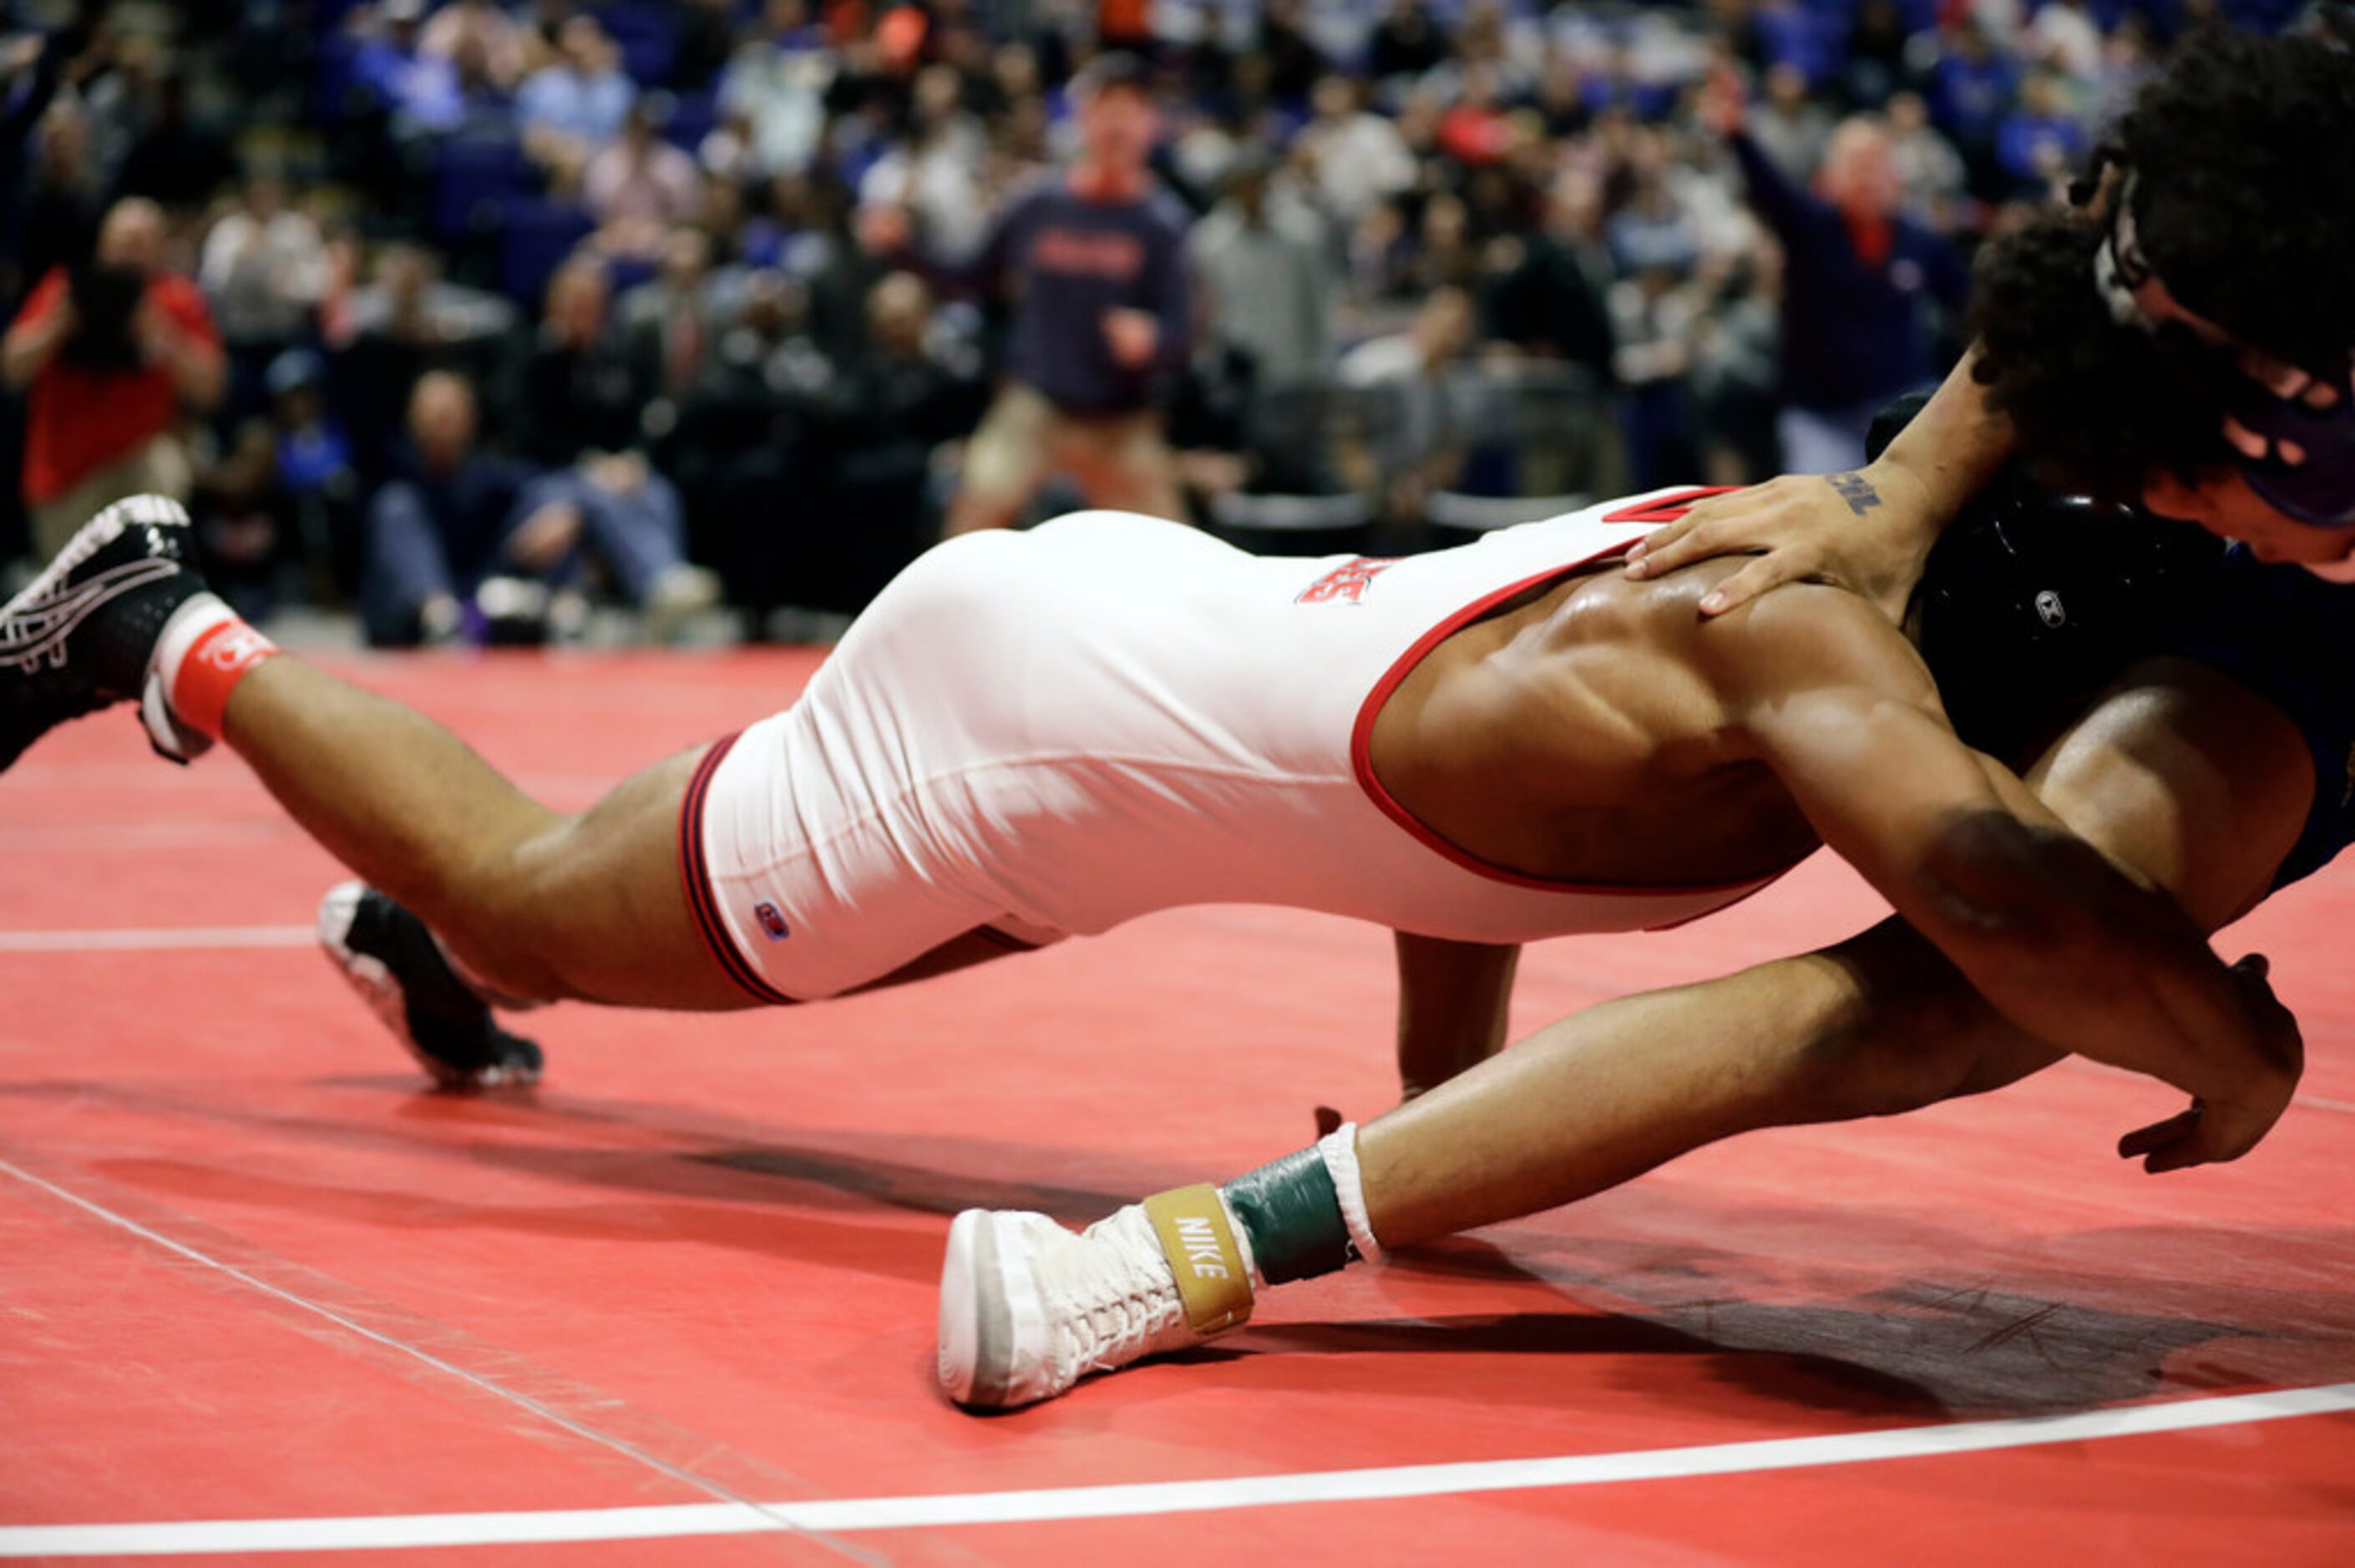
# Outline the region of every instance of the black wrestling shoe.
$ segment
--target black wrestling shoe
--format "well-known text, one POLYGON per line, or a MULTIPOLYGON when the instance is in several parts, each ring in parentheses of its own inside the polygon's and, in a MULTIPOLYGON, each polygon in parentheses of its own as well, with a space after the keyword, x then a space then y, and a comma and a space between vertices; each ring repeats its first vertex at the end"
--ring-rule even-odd
POLYGON ((539 1079, 545 1060, 538 1045, 499 1029, 488 1004, 460 979, 426 927, 417 916, 372 887, 352 881, 330 889, 320 906, 318 927, 321 942, 332 960, 410 1054, 444 1088, 460 1090, 530 1086, 539 1079))
POLYGON ((183 728, 170 716, 149 661, 171 615, 206 586, 191 564, 193 542, 186 514, 177 503, 158 495, 141 495, 111 505, 88 522, 45 570, 0 610, 0 770, 56 726, 123 701, 139 699, 151 743, 161 755, 185 763, 210 745, 210 740, 183 728))

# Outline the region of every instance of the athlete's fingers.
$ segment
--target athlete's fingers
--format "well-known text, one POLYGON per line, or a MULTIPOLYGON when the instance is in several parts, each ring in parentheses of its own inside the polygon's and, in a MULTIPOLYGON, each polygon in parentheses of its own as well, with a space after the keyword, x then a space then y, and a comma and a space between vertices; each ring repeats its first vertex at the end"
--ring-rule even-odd
POLYGON ((2129 1160, 2148 1155, 2179 1142, 2198 1129, 2202 1120, 2201 1108, 2196 1105, 2163 1120, 2129 1132, 2119 1140, 2117 1151, 2120 1158, 2129 1160))
POLYGON ((2254 461, 2265 460, 2271 450, 2271 444, 2265 437, 2250 429, 2235 418, 2228 416, 2223 421, 2222 431, 2229 444, 2243 457, 2254 461))
POLYGON ((1809 576, 1797 551, 1785 550, 1753 558, 1731 577, 1717 585, 1700 601, 1699 607, 1704 615, 1718 616, 1731 611, 1779 587, 1809 576))

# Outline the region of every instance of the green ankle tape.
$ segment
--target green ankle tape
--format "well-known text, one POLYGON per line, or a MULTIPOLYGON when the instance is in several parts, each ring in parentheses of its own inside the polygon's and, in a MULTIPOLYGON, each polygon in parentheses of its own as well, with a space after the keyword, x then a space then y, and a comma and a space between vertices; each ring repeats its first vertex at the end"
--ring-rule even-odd
POLYGON ((1350 1240, 1332 1177, 1317 1147, 1312 1147, 1262 1167, 1223 1186, 1222 1194, 1251 1238, 1257 1271, 1270 1283, 1281 1283, 1338 1271, 1354 1258, 1350 1240))

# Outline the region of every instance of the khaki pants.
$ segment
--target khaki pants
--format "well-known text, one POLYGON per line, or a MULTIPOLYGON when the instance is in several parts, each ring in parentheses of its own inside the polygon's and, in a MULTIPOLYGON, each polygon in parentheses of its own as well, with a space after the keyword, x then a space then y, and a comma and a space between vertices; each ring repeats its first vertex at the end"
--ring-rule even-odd
POLYGON ((948 534, 1012 525, 1051 476, 1061 474, 1075 482, 1090 506, 1124 510, 1175 519, 1184 518, 1174 457, 1164 438, 1162 416, 1156 409, 1097 417, 1067 414, 1028 386, 1009 385, 996 399, 967 447, 963 480, 950 514, 948 534))
POLYGON ((120 459, 95 471, 56 497, 28 507, 33 544, 39 559, 45 563, 56 556, 83 524, 110 504, 140 493, 158 493, 186 503, 193 484, 192 468, 185 450, 176 434, 165 432, 120 459))

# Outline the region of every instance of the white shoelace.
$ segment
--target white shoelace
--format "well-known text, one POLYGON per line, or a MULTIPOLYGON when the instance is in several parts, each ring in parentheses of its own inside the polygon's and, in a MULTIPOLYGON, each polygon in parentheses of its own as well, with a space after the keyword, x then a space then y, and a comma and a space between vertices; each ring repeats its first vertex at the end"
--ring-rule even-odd
POLYGON ((1141 1211, 1124 1211, 1092 1227, 1071 1245, 1041 1261, 1040 1284, 1049 1306, 1056 1366, 1071 1381, 1088 1372, 1120 1368, 1156 1351, 1188 1342, 1182 1302, 1166 1260, 1148 1229, 1134 1234, 1143 1224, 1141 1211))

